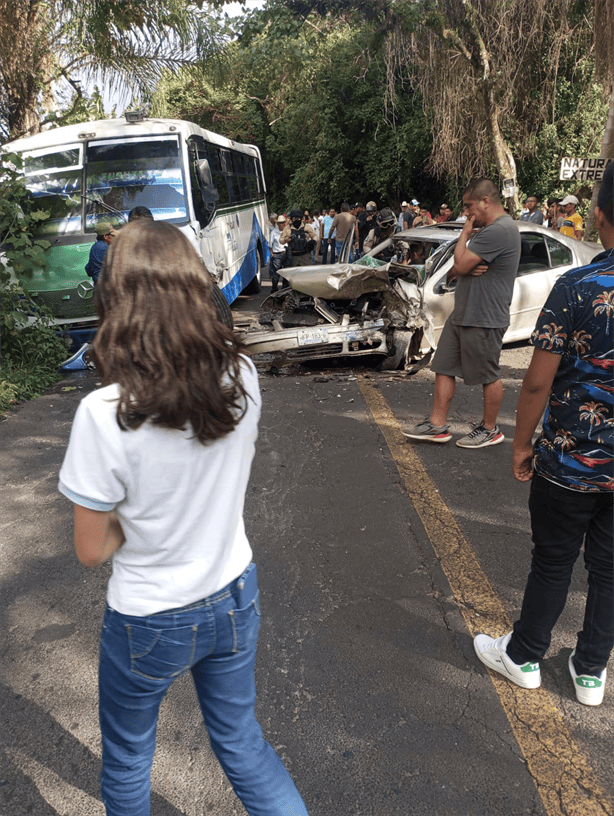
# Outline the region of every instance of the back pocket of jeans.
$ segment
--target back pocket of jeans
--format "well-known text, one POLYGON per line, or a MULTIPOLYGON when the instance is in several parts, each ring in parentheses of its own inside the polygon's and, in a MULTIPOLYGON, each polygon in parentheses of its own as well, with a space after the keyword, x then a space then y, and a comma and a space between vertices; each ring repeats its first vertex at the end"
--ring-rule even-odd
POLYGON ((194 658, 198 626, 187 626, 170 629, 157 629, 135 625, 126 625, 126 630, 129 642, 131 671, 144 677, 155 680, 173 678, 185 672, 191 667, 194 658))
POLYGON ((247 650, 254 645, 254 641, 257 640, 260 624, 260 616, 259 591, 246 608, 232 610, 228 613, 230 617, 232 627, 233 643, 232 653, 239 653, 247 650))

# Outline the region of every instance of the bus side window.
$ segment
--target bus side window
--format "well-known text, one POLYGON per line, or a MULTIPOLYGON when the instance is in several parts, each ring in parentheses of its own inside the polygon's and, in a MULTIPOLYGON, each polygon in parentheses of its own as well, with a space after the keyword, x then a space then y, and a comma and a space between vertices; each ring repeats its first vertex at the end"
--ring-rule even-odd
POLYGON ((250 193, 250 198, 252 201, 256 201, 263 196, 260 188, 258 166, 257 160, 253 157, 249 157, 249 176, 248 180, 250 193))
POLYGON ((226 178, 222 168, 220 149, 212 144, 207 144, 207 156, 213 180, 213 183, 217 190, 219 195, 218 206, 227 206, 230 202, 230 198, 226 178))
POLYGON ((219 198, 218 191, 212 183, 212 175, 209 171, 205 140, 198 136, 188 139, 191 191, 195 214, 201 228, 207 226, 214 216, 219 198))
POLYGON ((190 180, 191 194, 195 215, 201 227, 207 226, 208 221, 208 215, 205 208, 197 171, 198 153, 196 145, 193 139, 190 139, 188 143, 190 180))

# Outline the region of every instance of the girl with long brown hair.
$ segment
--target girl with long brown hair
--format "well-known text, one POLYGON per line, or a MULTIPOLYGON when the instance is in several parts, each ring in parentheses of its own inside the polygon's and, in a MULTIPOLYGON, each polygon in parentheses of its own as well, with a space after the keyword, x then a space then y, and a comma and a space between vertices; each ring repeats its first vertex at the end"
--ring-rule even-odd
POLYGON ((60 478, 60 490, 75 503, 75 547, 82 564, 93 568, 111 557, 113 566, 101 636, 99 676, 99 707, 103 749, 102 794, 108 816, 147 816, 150 812, 150 778, 159 705, 175 677, 191 671, 213 750, 250 816, 306 816, 307 810, 292 780, 272 748, 265 741, 254 713, 255 697, 254 667, 260 614, 256 571, 243 523, 244 499, 255 447, 261 405, 256 373, 231 330, 218 321, 211 296, 213 283, 186 237, 175 226, 141 219, 123 228, 109 248, 95 293, 100 324, 92 349, 105 386, 87 396, 78 408, 60 478))

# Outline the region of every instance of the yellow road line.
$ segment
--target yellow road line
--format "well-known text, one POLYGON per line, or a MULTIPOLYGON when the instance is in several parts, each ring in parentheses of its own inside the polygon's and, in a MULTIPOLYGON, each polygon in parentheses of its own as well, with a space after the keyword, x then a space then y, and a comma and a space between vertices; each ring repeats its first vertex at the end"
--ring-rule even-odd
MULTIPOLYGON (((512 629, 512 625, 499 599, 485 575, 473 550, 463 535, 450 510, 442 499, 415 450, 403 435, 399 424, 383 395, 369 379, 359 375, 359 386, 373 417, 383 434, 411 500, 421 520, 448 581, 471 636, 481 632, 497 637, 512 629)), ((493 672, 489 672, 502 705, 549 816, 612 816, 612 801, 600 784, 587 759, 575 743, 557 708, 555 696, 543 689, 523 690, 493 672)))

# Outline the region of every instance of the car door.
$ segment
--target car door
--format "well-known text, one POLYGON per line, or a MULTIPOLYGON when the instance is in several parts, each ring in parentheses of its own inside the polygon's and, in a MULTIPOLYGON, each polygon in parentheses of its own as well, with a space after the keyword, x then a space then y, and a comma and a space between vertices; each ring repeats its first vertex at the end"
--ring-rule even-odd
POLYGON ((454 293, 456 281, 446 284, 447 273, 453 265, 453 255, 456 241, 453 241, 442 250, 438 250, 437 254, 441 253, 437 259, 432 269, 428 270, 429 276, 423 286, 424 302, 432 325, 434 337, 438 341, 445 322, 454 309, 454 293))
POLYGON ((533 330, 540 311, 558 277, 573 266, 573 258, 571 250, 553 237, 536 232, 521 231, 521 255, 510 310, 510 325, 504 337, 504 343, 528 339, 533 330))

